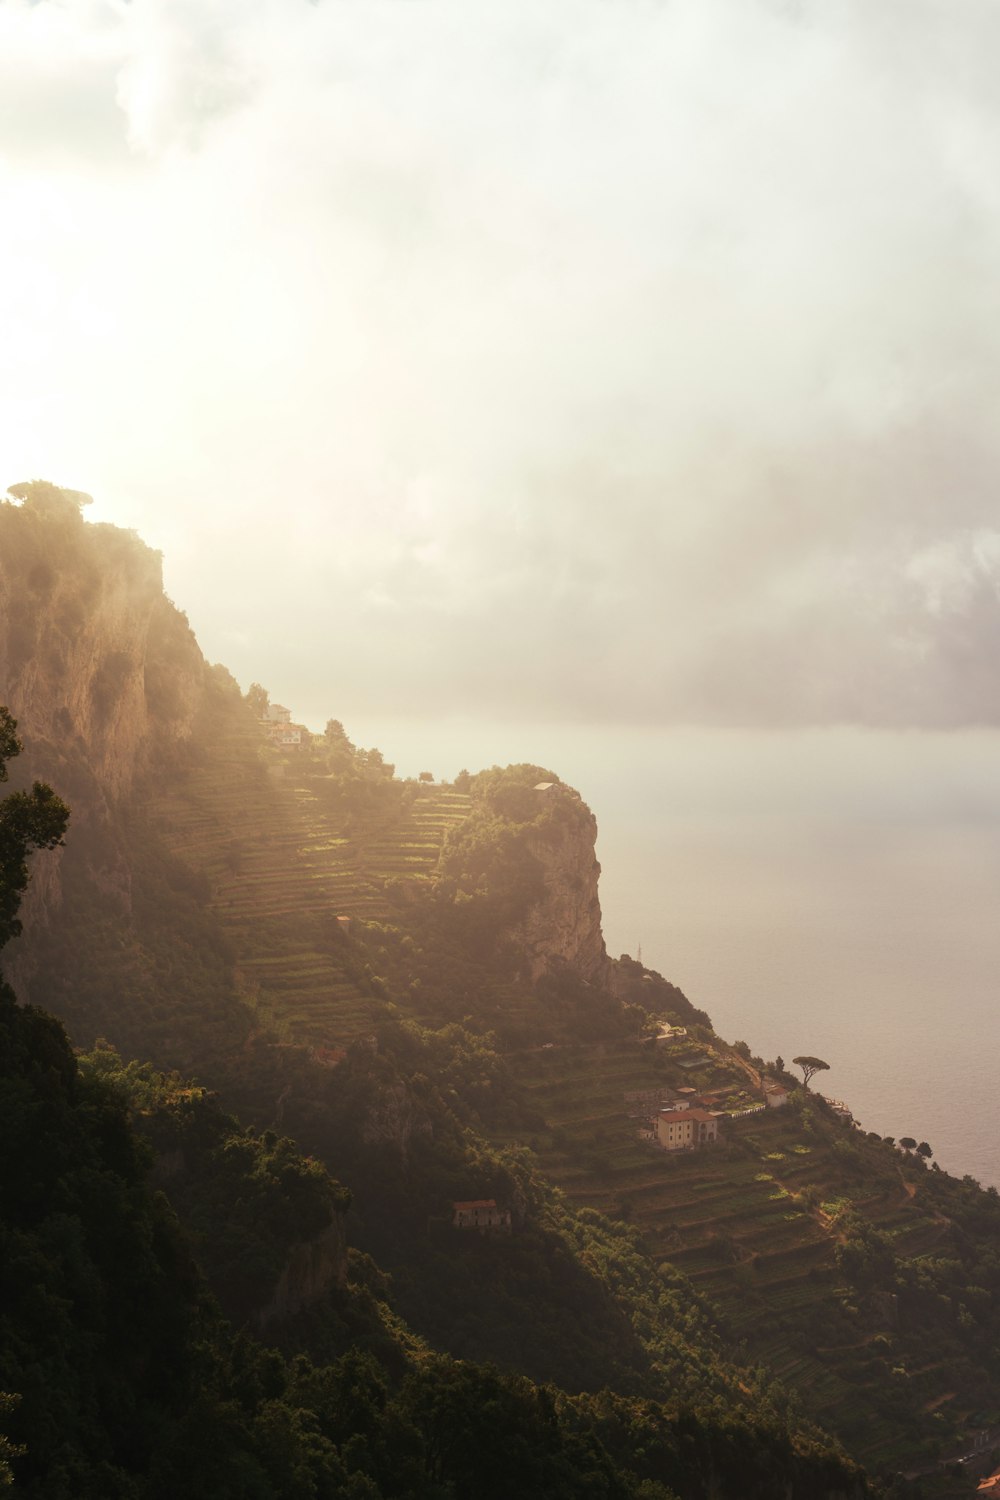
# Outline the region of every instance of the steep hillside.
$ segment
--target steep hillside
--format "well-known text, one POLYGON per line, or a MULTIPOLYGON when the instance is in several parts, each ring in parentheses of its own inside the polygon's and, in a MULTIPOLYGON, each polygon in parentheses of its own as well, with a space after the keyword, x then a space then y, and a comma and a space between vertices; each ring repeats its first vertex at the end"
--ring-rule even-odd
MULTIPOLYGON (((963 1314, 959 1285, 998 1287, 987 1242, 970 1243, 959 1184, 879 1139, 869 1138, 838 1118, 821 1100, 795 1095, 789 1108, 733 1117, 719 1147, 669 1157, 643 1139, 625 1095, 664 1085, 682 1087, 699 1073, 679 1070, 628 1042, 615 1047, 577 1048, 572 1054, 536 1053, 518 1058, 517 1073, 537 1118, 518 1138, 530 1142, 546 1175, 579 1207, 593 1207, 635 1229, 651 1257, 674 1265, 718 1309, 734 1345, 768 1366, 816 1416, 875 1468, 910 1468, 969 1442, 968 1431, 1000 1425, 995 1355, 1000 1325, 973 1325, 963 1314)), ((716 1061, 703 1075, 707 1087, 729 1087, 739 1110, 740 1073, 716 1061)), ((1000 1225, 1000 1199, 979 1192, 980 1214, 1000 1225)))
POLYGON ((40 482, 17 487, 23 503, 0 502, 0 686, 27 746, 13 774, 25 781, 38 777, 59 786, 75 811, 67 848, 36 871, 25 905, 26 934, 7 951, 6 971, 28 999, 38 988, 84 1042, 105 1029, 133 1048, 154 1033, 173 1060, 189 1063, 244 1027, 221 934, 204 915, 203 891, 185 866, 169 861, 140 828, 146 787, 180 775, 198 753, 196 726, 206 715, 243 717, 247 711, 229 674, 206 666, 185 618, 163 594, 160 557, 131 533, 82 521, 80 496, 40 482), (211 995, 211 1020, 197 1037, 206 994, 211 995), (52 940, 57 922, 63 941, 52 940))
MULTIPOLYGON (((0 1485, 41 1500, 162 1500, 175 1495, 283 1500, 442 1500, 465 1495, 663 1500, 770 1496, 862 1500, 868 1489, 858 1471, 819 1437, 783 1421, 716 1357, 710 1336, 686 1344, 693 1399, 682 1408, 603 1394, 595 1401, 536 1386, 525 1378, 434 1355, 395 1320, 383 1301, 388 1281, 367 1258, 355 1258, 355 1281, 350 1285, 341 1221, 347 1198, 317 1162, 299 1157, 290 1140, 244 1130, 199 1089, 98 1048, 81 1069, 57 1021, 32 1007, 21 1007, 0 979, 0 1109, 7 1145, 0 1164, 0 1274, 7 1292, 0 1315, 0 1412, 10 1424, 0 1439, 0 1485), (291 1350, 318 1344, 326 1359, 318 1365, 300 1351, 292 1363, 219 1322, 163 1193, 152 1193, 138 1122, 163 1182, 230 1310, 262 1327, 278 1326, 291 1350)), ((43 784, 27 795, 14 792, 0 802, 0 904, 9 917, 0 945, 15 928, 28 855, 51 848, 65 826, 66 810, 43 784)), ((0 739, 0 781, 21 749, 5 708, 0 739)))
POLYGON ((534 1017, 533 982, 561 964, 600 984, 609 969, 601 936, 592 814, 548 771, 524 768, 553 784, 509 816, 521 792, 485 775, 470 789, 397 782, 377 751, 358 751, 339 728, 291 753, 276 748, 224 669, 207 667, 183 616, 163 596, 159 558, 131 534, 83 522, 78 496, 38 483, 23 487, 22 504, 0 503, 0 685, 29 748, 21 775, 43 777, 63 788, 76 813, 65 854, 38 874, 28 901, 28 935, 11 950, 7 968, 24 994, 46 996, 84 1045, 103 1034, 132 1054, 154 1047, 165 1063, 202 1068, 261 1029, 293 1042, 336 1049, 367 1033, 388 993, 384 969, 410 943, 396 981, 409 1002, 427 985, 426 1014, 465 1014, 464 987, 492 990, 499 1014, 534 1017), (70 965, 46 938, 56 914, 75 951, 70 965), (493 847, 498 817, 517 829, 518 855, 493 847), (489 944, 503 976, 483 968, 482 943, 489 944), (433 974, 421 961, 432 928, 433 974), (519 956, 500 963, 500 943, 519 956))
MULTIPOLYGON (((631 1400, 715 1402, 746 1424, 773 1423, 805 1453, 820 1422, 877 1472, 930 1470, 1000 1424, 1000 1327, 992 1314, 1000 1284, 993 1248, 1000 1202, 857 1130, 800 1090, 781 1110, 763 1107, 764 1073, 792 1088, 794 1080, 724 1041, 676 986, 627 959, 609 960, 601 933, 594 817, 575 792, 542 766, 495 767, 450 786, 399 780, 377 751, 354 747, 339 722, 284 746, 223 670, 206 666, 181 615, 161 596, 157 560, 134 538, 83 523, 74 497, 34 486, 19 504, 0 505, 0 650, 7 696, 30 748, 28 771, 55 781, 75 811, 66 848, 34 881, 29 931, 8 950, 22 992, 56 1011, 80 1047, 104 1037, 124 1055, 196 1077, 256 1129, 293 1137, 352 1191, 347 1235, 393 1278, 396 1308, 427 1346, 592 1397, 606 1385, 631 1400), (663 1102, 694 1102, 719 1125, 718 1145, 672 1154, 651 1143, 649 1121, 663 1102), (471 1238, 452 1228, 455 1201, 493 1199, 510 1216, 511 1234, 471 1238)), ((208 1118, 181 1093, 158 1106, 176 1127, 208 1118)), ((244 1292, 238 1315, 254 1317, 266 1303, 259 1283, 244 1292)), ((965 1493, 963 1478, 925 1479, 925 1494, 965 1493)))

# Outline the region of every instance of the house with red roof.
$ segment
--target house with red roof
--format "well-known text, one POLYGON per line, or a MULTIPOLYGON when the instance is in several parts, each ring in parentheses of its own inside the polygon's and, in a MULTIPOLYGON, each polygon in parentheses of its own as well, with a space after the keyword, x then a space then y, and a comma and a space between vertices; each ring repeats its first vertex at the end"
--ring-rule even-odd
POLYGON ((511 1209, 498 1206, 495 1199, 457 1201, 453 1203, 453 1224, 454 1228, 475 1230, 481 1233, 496 1232, 511 1233, 511 1209))
POLYGON ((655 1119, 655 1136, 657 1144, 665 1151, 691 1149, 714 1143, 718 1140, 719 1114, 698 1108, 690 1108, 678 1110, 662 1110, 655 1119))

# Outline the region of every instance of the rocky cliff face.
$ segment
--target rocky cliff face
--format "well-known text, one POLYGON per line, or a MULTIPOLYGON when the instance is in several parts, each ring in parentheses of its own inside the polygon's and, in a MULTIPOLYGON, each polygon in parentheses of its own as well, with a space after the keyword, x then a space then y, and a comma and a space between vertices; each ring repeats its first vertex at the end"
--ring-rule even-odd
POLYGON ((347 1267, 347 1250, 343 1216, 337 1212, 327 1228, 318 1236, 293 1248, 269 1302, 255 1314, 255 1323, 262 1329, 285 1318, 292 1316, 318 1301, 333 1287, 341 1287, 346 1283, 347 1267))
POLYGON ((31 766, 86 768, 93 778, 93 791, 107 802, 121 801, 132 789, 154 742, 188 738, 208 670, 186 621, 163 594, 161 557, 132 534, 109 525, 85 525, 76 502, 50 485, 29 485, 23 504, 0 503, 0 687, 25 739, 31 766))
POLYGON ((547 821, 523 845, 541 870, 542 894, 512 931, 512 939, 525 958, 528 973, 534 982, 554 966, 566 964, 589 982, 604 985, 610 980, 610 965, 602 932, 598 882, 601 868, 595 853, 597 826, 595 817, 576 794, 558 784, 542 795, 562 798, 561 816, 547 821))
POLYGON ((163 594, 161 558, 134 534, 111 526, 85 524, 80 509, 81 496, 38 482, 15 487, 22 503, 0 502, 0 699, 15 716, 26 750, 12 768, 12 781, 48 780, 72 807, 67 850, 36 858, 22 914, 29 937, 17 941, 5 955, 5 969, 17 988, 27 990, 35 965, 33 949, 45 941, 45 931, 62 898, 62 875, 66 860, 85 860, 91 886, 127 917, 131 908, 130 863, 115 819, 154 760, 189 739, 212 676, 185 618, 163 594))

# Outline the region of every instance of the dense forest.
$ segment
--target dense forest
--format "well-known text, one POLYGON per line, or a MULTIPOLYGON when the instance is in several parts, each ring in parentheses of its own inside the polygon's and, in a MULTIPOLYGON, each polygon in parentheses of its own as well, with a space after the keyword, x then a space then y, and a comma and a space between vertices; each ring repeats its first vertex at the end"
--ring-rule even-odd
POLYGON ((937 1170, 930 1145, 867 1136, 783 1064, 718 1036, 708 1015, 666 978, 603 949, 592 812, 552 769, 529 764, 406 781, 333 718, 318 735, 202 659, 185 620, 163 596, 157 559, 136 537, 84 523, 73 494, 29 485, 0 511, 0 662, 17 723, 3 718, 2 761, 12 789, 0 808, 0 909, 4 955, 0 1095, 9 1145, 3 1161, 3 1461, 22 1494, 40 1496, 559 1496, 730 1497, 971 1494, 976 1480, 961 1458, 978 1443, 984 1467, 1000 1434, 1000 1198, 937 1170), (697 1099, 718 1123, 719 1142, 706 1150, 663 1152, 648 1137, 659 1104, 697 1099), (504 1232, 456 1229, 461 1202, 493 1203, 504 1232))

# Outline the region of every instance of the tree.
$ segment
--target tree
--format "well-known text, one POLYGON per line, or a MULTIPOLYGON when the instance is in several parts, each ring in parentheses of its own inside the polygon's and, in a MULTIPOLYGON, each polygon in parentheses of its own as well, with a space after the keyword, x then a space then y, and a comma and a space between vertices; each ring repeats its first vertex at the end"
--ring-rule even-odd
POLYGON ((326 724, 324 731, 324 738, 329 745, 348 745, 352 749, 354 748, 347 736, 341 721, 330 719, 326 724))
MULTIPOLYGON (((29 878, 27 859, 31 851, 61 846, 69 815, 68 809, 48 785, 35 781, 31 790, 11 793, 0 802, 0 948, 23 930, 17 915, 29 878)), ((0 783, 8 780, 7 761, 16 757, 23 747, 16 734, 17 723, 6 707, 0 705, 0 783)))
POLYGON ((807 1056, 798 1056, 793 1059, 794 1065, 801 1067, 803 1071, 803 1079, 804 1087, 808 1088, 810 1079, 819 1071, 828 1071, 830 1065, 819 1057, 807 1056))
MULTIPOLYGON (((10 1460, 23 1456, 25 1450, 23 1446, 13 1444, 6 1434, 0 1433, 0 1488, 13 1487, 14 1475, 10 1465, 10 1460)), ((5 1417, 12 1412, 21 1399, 19 1395, 0 1391, 0 1417, 5 1417)))
POLYGON ((81 491, 63 488, 42 480, 32 480, 11 485, 7 493, 22 502, 24 508, 48 520, 67 520, 80 521, 82 508, 93 503, 91 496, 81 491))
POLYGON ((421 783, 434 783, 434 776, 432 772, 428 771, 421 771, 418 776, 418 781, 421 783))
POLYGON ((918 1145, 914 1137, 904 1137, 899 1139, 899 1145, 908 1152, 915 1150, 918 1145))
POLYGON ((261 684, 254 682, 249 687, 246 694, 246 700, 258 719, 266 717, 270 701, 268 692, 261 684))
POLYGON ((916 1153, 926 1161, 935 1154, 932 1149, 926 1141, 922 1141, 916 1147, 916 1153))

